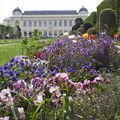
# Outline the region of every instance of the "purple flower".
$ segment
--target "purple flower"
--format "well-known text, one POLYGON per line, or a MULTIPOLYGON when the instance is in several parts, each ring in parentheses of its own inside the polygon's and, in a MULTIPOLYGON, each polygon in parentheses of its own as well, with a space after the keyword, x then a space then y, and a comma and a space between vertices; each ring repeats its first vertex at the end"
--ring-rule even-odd
POLYGON ((13 87, 15 91, 20 91, 25 89, 27 85, 27 83, 23 80, 19 80, 13 84, 13 87))

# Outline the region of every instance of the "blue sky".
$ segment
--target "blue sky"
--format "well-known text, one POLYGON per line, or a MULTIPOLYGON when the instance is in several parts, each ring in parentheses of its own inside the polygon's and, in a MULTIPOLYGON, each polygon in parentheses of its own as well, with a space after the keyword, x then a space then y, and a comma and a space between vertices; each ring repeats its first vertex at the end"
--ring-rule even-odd
POLYGON ((77 10, 77 11, 83 6, 87 8, 90 14, 92 11, 96 11, 96 6, 100 4, 102 0, 1 0, 0 5, 0 24, 3 20, 4 19, 8 17, 13 15, 12 14, 13 9, 17 7, 18 6, 22 11, 29 10, 77 10))

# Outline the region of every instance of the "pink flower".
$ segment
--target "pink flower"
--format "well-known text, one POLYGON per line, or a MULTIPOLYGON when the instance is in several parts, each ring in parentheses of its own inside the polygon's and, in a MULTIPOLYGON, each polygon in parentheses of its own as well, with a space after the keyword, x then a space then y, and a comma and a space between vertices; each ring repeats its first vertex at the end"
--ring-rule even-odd
POLYGON ((74 84, 76 88, 78 91, 83 89, 83 83, 79 82, 74 84))
POLYGON ((105 80, 100 76, 97 77, 93 79, 96 80, 98 82, 103 82, 105 80))
POLYGON ((69 79, 68 76, 68 74, 66 73, 58 73, 54 76, 60 78, 67 80, 69 79))
POLYGON ((96 79, 95 78, 94 80, 90 82, 93 84, 97 84, 98 83, 96 79))

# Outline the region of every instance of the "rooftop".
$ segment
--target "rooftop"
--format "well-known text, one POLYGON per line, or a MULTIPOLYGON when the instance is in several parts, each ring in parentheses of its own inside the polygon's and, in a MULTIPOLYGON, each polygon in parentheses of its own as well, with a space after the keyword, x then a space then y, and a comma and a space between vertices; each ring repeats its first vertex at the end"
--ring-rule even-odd
POLYGON ((75 10, 49 10, 45 11, 24 11, 23 15, 65 15, 63 14, 67 15, 66 14, 72 15, 70 14, 77 14, 77 11, 75 10))

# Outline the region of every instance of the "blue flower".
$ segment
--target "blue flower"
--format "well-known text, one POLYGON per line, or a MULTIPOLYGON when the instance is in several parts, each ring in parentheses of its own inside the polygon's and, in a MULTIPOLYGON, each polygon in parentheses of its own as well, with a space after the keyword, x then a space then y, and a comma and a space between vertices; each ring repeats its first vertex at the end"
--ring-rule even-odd
POLYGON ((4 67, 0 66, 0 77, 4 76, 3 75, 3 68, 4 67))

